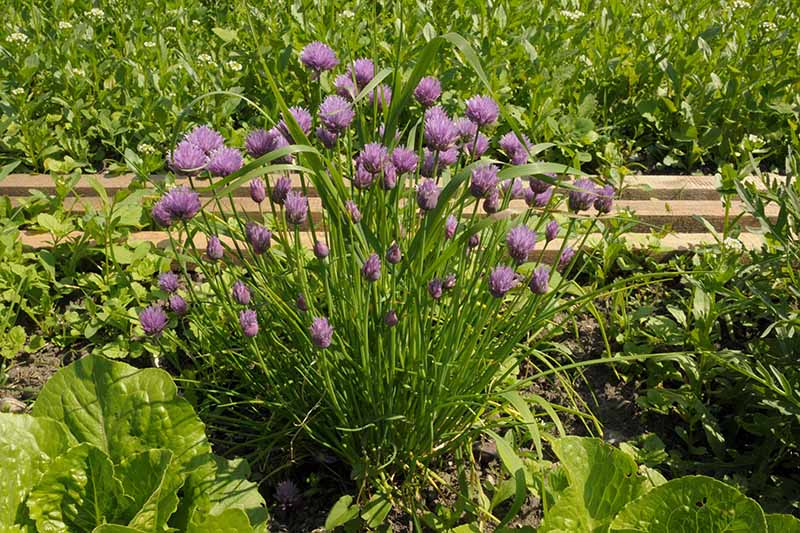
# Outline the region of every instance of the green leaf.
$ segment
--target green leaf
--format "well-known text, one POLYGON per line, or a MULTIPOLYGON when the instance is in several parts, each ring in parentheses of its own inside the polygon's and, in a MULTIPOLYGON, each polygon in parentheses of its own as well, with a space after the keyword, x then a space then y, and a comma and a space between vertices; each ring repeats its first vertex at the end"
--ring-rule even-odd
POLYGON ((105 524, 94 529, 92 533, 148 533, 148 532, 138 529, 131 527, 114 524, 105 524))
POLYGON ((326 519, 324 526, 326 530, 331 531, 336 528, 345 524, 358 516, 359 512, 358 506, 352 505, 353 497, 349 495, 345 495, 338 499, 337 501, 331 509, 326 519))
POLYGON ((383 494, 374 494, 364 507, 361 516, 369 528, 376 528, 382 524, 392 508, 392 505, 389 499, 383 494))
POLYGON ((666 483, 653 489, 648 493, 637 500, 630 503, 613 521, 610 531, 618 533, 634 533, 638 532, 659 533, 766 533, 767 523, 763 512, 757 502, 743 495, 736 489, 714 479, 703 476, 686 476, 666 483))
POLYGON ((785 514, 766 514, 767 531, 770 533, 800 533, 800 520, 791 515, 785 514))
POLYGON ((11 528, 14 524, 26 522, 27 511, 24 503, 30 491, 36 484, 53 459, 64 453, 75 443, 65 426, 56 421, 48 419, 38 419, 29 415, 0 413, 0 530, 4 531, 11 528))
POLYGON ((134 500, 123 519, 129 526, 147 531, 163 531, 169 518, 178 507, 178 492, 183 483, 183 479, 173 463, 173 454, 170 450, 152 449, 134 455, 123 461, 116 471, 122 482, 125 493, 134 500))
POLYGON ((214 34, 227 43, 231 42, 237 39, 237 31, 232 29, 218 27, 214 27, 212 30, 214 34))
POLYGON ((61 238, 65 236, 74 229, 71 223, 59 221, 55 216, 46 213, 42 213, 37 216, 37 221, 38 225, 45 229, 57 238, 61 238))
POLYGON ((13 359, 25 346, 27 339, 27 335, 25 330, 21 325, 16 325, 3 335, 0 338, 0 357, 8 359, 13 359))
POLYGON ((216 476, 204 484, 203 489, 210 500, 209 514, 218 514, 227 509, 236 508, 243 510, 247 515, 250 523, 256 531, 266 531, 267 523, 269 516, 263 497, 259 494, 257 484, 248 481, 250 470, 249 463, 244 459, 227 460, 221 457, 213 456, 216 464, 216 476))
POLYGON ((597 532, 606 531, 608 526, 617 514, 629 502, 645 493, 650 487, 647 477, 641 474, 631 456, 598 439, 574 437, 566 437, 555 440, 551 446, 565 469, 569 483, 568 489, 561 495, 547 514, 540 529, 542 533, 552 531, 578 531, 597 532))
POLYGON ((108 455, 98 448, 88 443, 83 443, 71 449, 65 454, 54 460, 49 468, 30 495, 27 503, 31 517, 36 521, 38 532, 88 531, 105 523, 114 522, 131 500, 125 494, 120 480, 115 477, 114 467, 108 455))
POLYGON ((225 511, 217 515, 208 515, 203 522, 198 524, 192 522, 187 529, 187 533, 245 533, 254 531, 249 522, 247 515, 243 510, 233 508, 225 511))

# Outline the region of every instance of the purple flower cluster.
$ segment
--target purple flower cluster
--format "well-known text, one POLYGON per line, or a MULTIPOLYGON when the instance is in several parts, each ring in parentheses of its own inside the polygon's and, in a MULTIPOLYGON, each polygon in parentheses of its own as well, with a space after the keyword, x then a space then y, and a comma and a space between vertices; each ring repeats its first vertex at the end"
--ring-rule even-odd
POLYGON ((577 213, 583 210, 588 210, 592 205, 596 196, 596 186, 591 180, 585 179, 578 179, 573 183, 573 187, 569 190, 567 203, 569 210, 577 213))
POLYGON ((140 323, 145 333, 152 336, 159 336, 163 331, 167 324, 168 320, 167 316, 160 305, 151 305, 140 312, 139 315, 140 323))
POLYGON ((559 225, 557 221, 553 220, 548 222, 545 228, 545 236, 547 243, 553 240, 557 237, 559 229, 559 225))
POLYGON ((213 152, 210 157, 209 161, 207 165, 207 169, 211 175, 219 177, 225 177, 239 170, 243 165, 243 159, 240 151, 234 148, 222 147, 213 152))
POLYGON ((466 101, 466 109, 465 114, 468 119, 480 127, 488 126, 496 122, 499 114, 499 108, 496 102, 488 96, 479 95, 471 98, 466 101))
POLYGON ((258 334, 259 326, 256 313, 254 310, 246 309, 239 312, 239 321, 243 334, 247 337, 254 337, 258 334))
POLYGON ((415 89, 414 94, 415 99, 423 106, 427 108, 433 106, 441 95, 441 84, 437 78, 431 77, 423 77, 420 81, 415 89))
POLYGON ((265 227, 251 221, 246 224, 245 231, 246 240, 251 246, 255 254, 262 254, 270 249, 272 233, 265 227))
POLYGON ((249 186, 250 197, 254 202, 259 203, 263 202, 266 198, 266 191, 264 182, 260 178, 256 178, 251 180, 249 186))
MULTIPOLYGON (((252 131, 245 140, 245 149, 251 157, 257 158, 271 152, 287 146, 290 144, 278 128, 276 127, 267 131, 260 129, 252 131)), ((292 162, 292 155, 287 155, 276 159, 276 162, 287 164, 292 162)))
POLYGON ((364 263, 361 270, 363 277, 369 282, 375 282, 381 277, 381 262, 379 256, 373 252, 364 263))
POLYGON ((418 156, 414 151, 403 147, 399 147, 392 150, 391 161, 398 173, 402 174, 409 173, 413 173, 416 169, 418 161, 418 156))
POLYGON ((179 280, 178 275, 170 271, 162 274, 159 277, 159 288, 164 291, 168 293, 174 293, 178 290, 179 284, 179 280))
POLYGON ((224 250, 220 240, 217 236, 211 236, 208 240, 206 250, 206 254, 211 260, 216 261, 222 259, 224 255, 224 250))
POLYGON ((386 253, 386 260, 391 264, 398 264, 402 259, 402 253, 399 246, 395 241, 390 246, 386 253))
POLYGON ((499 298, 503 297, 505 294, 518 285, 519 281, 519 276, 512 268, 505 266, 498 266, 491 271, 489 278, 489 290, 492 296, 499 298))
POLYGON ((372 107, 377 100, 377 110, 382 111, 388 109, 391 103, 392 91, 390 87, 385 84, 380 84, 369 96, 369 105, 372 107))
POLYGON ((302 224, 306 221, 308 213, 308 199, 300 193, 296 191, 290 191, 286 197, 284 206, 286 219, 288 223, 298 226, 302 224))
POLYGON ((439 105, 426 110, 424 121, 424 138, 427 145, 431 150, 443 151, 449 149, 457 139, 458 133, 454 123, 443 109, 439 105))
POLYGON ((167 154, 167 163, 176 173, 187 175, 196 175, 206 168, 214 176, 225 176, 239 169, 242 165, 241 153, 236 149, 224 147, 224 139, 220 133, 206 126, 198 126, 188 133, 172 152, 167 154))
POLYGON ((184 186, 180 186, 172 189, 165 194, 153 207, 151 213, 154 220, 161 226, 167 227, 178 221, 189 221, 200 210, 201 205, 198 193, 184 186))
POLYGON ((312 71, 312 77, 318 78, 322 71, 333 70, 339 63, 338 59, 334 51, 327 45, 319 41, 315 41, 305 46, 300 55, 300 60, 306 67, 312 71))
POLYGON ((250 303, 251 297, 250 291, 248 287, 240 280, 233 285, 231 294, 234 300, 241 305, 246 305, 250 303))
POLYGON ((324 349, 329 347, 332 341, 333 332, 333 328, 325 317, 315 317, 312 322, 309 328, 309 331, 312 342, 317 348, 324 349))
POLYGON ((498 168, 492 164, 488 164, 475 167, 472 172, 469 190, 472 195, 477 198, 488 198, 496 189, 498 181, 498 168))
POLYGON ((281 176, 274 185, 271 191, 271 201, 275 204, 280 205, 284 205, 288 195, 292 188, 291 179, 287 176, 281 176))
POLYGON ((506 241, 510 255, 517 264, 521 264, 526 261, 536 245, 536 233, 525 225, 521 225, 513 228, 509 231, 506 237, 506 241))
POLYGON ((347 200, 345 203, 345 206, 350 215, 352 221, 357 224, 361 221, 362 215, 356 203, 351 200, 347 200))
POLYGON ((596 197, 593 205, 599 214, 606 214, 611 211, 613 204, 613 197, 615 193, 614 187, 610 185, 606 185, 596 191, 596 197))
POLYGON ((500 138, 499 143, 500 148, 504 151, 511 161, 513 165, 520 165, 525 164, 528 160, 528 150, 531 145, 530 141, 524 134, 521 141, 513 131, 507 133, 500 138))
POLYGON ((541 266, 533 272, 529 285, 530 290, 535 294, 543 294, 547 292, 549 285, 549 278, 550 272, 548 266, 541 266))
POLYGON ((435 209, 438 203, 438 199, 440 194, 440 190, 435 181, 430 179, 425 179, 417 186, 416 197, 419 207, 424 211, 429 211, 435 209))
POLYGON ((458 226, 458 222, 455 216, 449 215, 445 222, 445 239, 450 240, 454 238, 458 226))
MULTIPOLYGON (((299 107, 292 107, 288 110, 305 135, 308 135, 311 130, 313 120, 311 115, 305 108, 299 107)), ((299 142, 299 139, 294 139, 290 132, 284 116, 283 116, 276 126, 277 129, 286 140, 291 143, 299 142)))
POLYGON ((340 96, 334 95, 329 95, 323 101, 319 108, 318 117, 324 128, 333 133, 338 134, 342 132, 348 128, 355 117, 355 112, 349 102, 340 96))
POLYGON ((326 243, 317 240, 314 244, 313 250, 316 257, 321 260, 327 258, 330 252, 329 248, 326 243))

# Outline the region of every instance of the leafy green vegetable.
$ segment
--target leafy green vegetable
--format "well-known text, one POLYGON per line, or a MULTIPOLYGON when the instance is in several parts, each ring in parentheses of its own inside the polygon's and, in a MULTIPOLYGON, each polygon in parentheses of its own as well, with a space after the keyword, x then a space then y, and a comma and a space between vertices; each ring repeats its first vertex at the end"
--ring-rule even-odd
POLYGON ((800 520, 790 515, 784 514, 767 514, 766 517, 767 529, 769 533, 800 533, 800 520))

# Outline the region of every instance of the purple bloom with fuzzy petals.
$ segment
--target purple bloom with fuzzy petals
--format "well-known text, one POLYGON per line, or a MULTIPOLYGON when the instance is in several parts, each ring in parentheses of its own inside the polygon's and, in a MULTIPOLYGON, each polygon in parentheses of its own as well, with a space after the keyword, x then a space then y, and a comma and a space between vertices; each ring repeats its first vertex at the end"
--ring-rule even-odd
POLYGON ((284 204, 288 195, 292 188, 291 180, 286 176, 282 176, 277 181, 271 191, 271 201, 276 204, 280 205, 284 204))
POLYGON ((386 260, 391 264, 398 264, 402 259, 402 253, 397 243, 393 242, 390 246, 386 253, 386 260))
POLYGON ((549 203, 553 195, 555 188, 550 186, 544 193, 535 195, 533 202, 533 206, 539 208, 546 207, 549 203))
POLYGON ((275 131, 273 130, 267 131, 263 129, 258 129, 249 133, 245 141, 245 148, 248 154, 253 158, 257 158, 275 149, 275 131))
POLYGON ((572 211, 576 213, 583 210, 587 210, 591 207, 596 195, 596 186, 591 180, 585 179, 578 179, 573 183, 573 187, 568 194, 568 208, 572 211))
POLYGON ((440 174, 443 169, 455 163, 458 158, 458 152, 457 148, 453 147, 443 151, 432 151, 427 148, 423 148, 423 155, 424 159, 420 171, 420 175, 427 177, 434 177, 435 174, 440 174), (436 172, 434 175, 434 169, 436 172))
POLYGON ((310 336, 313 344, 318 348, 324 349, 330 346, 331 342, 332 342, 333 328, 328 322, 327 318, 321 317, 315 317, 312 322, 309 328, 310 336))
POLYGON ((433 180, 427 179, 422 181, 422 183, 418 185, 416 196, 417 202, 420 208, 425 211, 429 211, 433 209, 437 206, 440 193, 440 189, 433 180))
POLYGON ((358 189, 364 190, 369 188, 372 184, 374 180, 375 176, 365 168, 365 166, 359 162, 356 166, 356 169, 354 174, 352 180, 353 185, 358 189))
POLYGON ((316 241, 313 248, 315 256, 320 260, 326 258, 330 252, 327 244, 321 241, 316 241))
POLYGON ((445 239, 450 241, 454 237, 457 230, 458 223, 456 217, 450 214, 445 221, 445 239))
POLYGON ((224 255, 224 250, 219 238, 216 236, 209 237, 206 249, 206 253, 209 258, 214 261, 222 259, 224 255))
POLYGON ((165 203, 162 199, 155 203, 151 211, 151 215, 154 221, 160 226, 165 227, 169 227, 173 222, 172 218, 170 214, 165 207, 165 203))
POLYGON ((371 60, 365 58, 361 58, 354 61, 354 63, 348 69, 346 73, 348 77, 352 79, 354 76, 356 84, 359 89, 363 89, 366 85, 370 83, 374 77, 375 67, 371 60))
POLYGON ((415 172, 418 161, 418 156, 414 151, 403 147, 398 147, 393 150, 391 157, 392 162, 396 168, 397 172, 401 174, 415 172))
POLYGON ((391 190, 395 188, 397 184, 397 174, 395 166, 388 160, 384 166, 383 177, 381 185, 384 190, 391 190))
MULTIPOLYGON (((298 124, 305 135, 308 135, 312 126, 312 117, 308 110, 299 106, 289 108, 290 113, 298 124)), ((287 125, 284 116, 278 123, 276 127, 284 138, 293 143, 298 142, 292 136, 287 125)))
POLYGON ((483 133, 479 133, 477 138, 463 143, 462 146, 462 151, 468 156, 473 159, 481 157, 489 148, 489 140, 483 133))
POLYGON ((254 202, 259 203, 263 202, 266 198, 266 191, 264 182, 260 178, 256 178, 250 181, 249 186, 250 197, 254 202))
POLYGON ((527 188, 523 190, 523 197, 528 207, 533 207, 534 205, 536 194, 529 188, 527 188))
POLYGON ((384 322, 387 326, 391 328, 397 325, 399 321, 396 311, 392 309, 386 314, 384 318, 384 322))
POLYGON ((224 143, 224 138, 220 133, 205 125, 196 127, 183 138, 185 140, 195 145, 207 154, 208 154, 222 147, 224 143))
POLYGON ((563 250, 560 256, 558 266, 558 270, 561 271, 571 262, 575 255, 575 250, 570 246, 566 246, 563 250))
POLYGON ((480 236, 477 232, 469 237, 468 242, 467 244, 468 248, 473 249, 479 246, 480 242, 480 236))
POLYGON ((594 204, 595 209, 601 214, 605 214, 611 211, 613 204, 613 198, 615 191, 614 187, 610 185, 606 185, 598 190, 597 189, 597 194, 594 204))
POLYGON ((388 160, 388 151, 386 147, 379 143, 367 143, 358 156, 358 161, 370 174, 376 174, 382 171, 384 165, 388 160))
MULTIPOLYGON (((273 148, 269 151, 277 150, 289 146, 289 141, 275 126, 267 132, 272 136, 273 142, 273 148)), ((293 157, 290 153, 275 159, 274 162, 282 164, 291 164, 293 161, 293 157)))
POLYGON ((325 147, 329 149, 333 149, 336 145, 338 138, 338 134, 335 133, 328 130, 325 127, 321 126, 316 129, 316 136, 325 147))
POLYGON ((201 205, 198 193, 184 186, 175 187, 168 191, 160 201, 165 211, 169 216, 172 221, 179 220, 188 221, 201 209, 201 205))
POLYGON ((498 266, 490 273, 489 280, 489 292, 496 298, 501 298, 518 284, 519 278, 517 274, 512 268, 505 266, 498 266))
POLYGON ((272 232, 265 227, 251 221, 247 223, 245 229, 246 239, 253 249, 254 253, 259 254, 265 253, 271 247, 271 240, 272 232))
POLYGON ((211 155, 207 165, 207 169, 213 176, 224 177, 239 170, 243 164, 242 153, 237 149, 225 147, 215 150, 211 155))
POLYGON ((414 91, 414 97, 423 107, 432 107, 441 95, 441 82, 435 77, 426 76, 421 79, 414 91))
POLYGON ((455 126, 458 133, 458 140, 463 143, 472 143, 478 134, 478 126, 466 117, 462 117, 455 121, 455 126))
POLYGON ((483 200, 483 206, 484 211, 488 214, 492 214, 496 213, 499 209, 500 205, 500 200, 499 193, 496 188, 483 200))
POLYGON ((140 324, 147 335, 156 336, 160 335, 166 326, 168 321, 166 314, 159 305, 152 305, 142 310, 139 314, 140 324))
POLYGON ((177 314, 179 316, 185 315, 188 311, 188 304, 184 298, 176 294, 171 294, 168 300, 170 310, 177 314))
POLYGON ((342 74, 337 76, 334 82, 335 91, 337 95, 349 101, 353 100, 357 94, 355 85, 351 77, 346 74, 342 74))
POLYGON ((250 302, 251 296, 249 289, 241 280, 234 283, 231 294, 236 302, 242 305, 246 305, 250 302))
POLYGON ((530 178, 529 183, 530 189, 536 194, 541 194, 545 192, 550 186, 548 182, 535 178, 530 178))
POLYGON ((380 278, 381 272, 381 262, 379 256, 373 252, 364 263, 361 270, 363 276, 367 281, 372 282, 376 281, 380 278))
POLYGON ((510 194, 511 198, 517 199, 524 198, 524 183, 521 178, 517 177, 518 178, 503 180, 500 185, 502 191, 507 194, 510 194))
POLYGON ((550 272, 548 267, 544 266, 541 266, 533 272, 529 285, 530 290, 535 294, 544 294, 547 292, 549 285, 549 280, 550 272))
POLYGON ((476 166, 472 172, 469 190, 472 195, 477 198, 487 198, 496 188, 498 181, 498 171, 497 167, 491 164, 476 166))
POLYGON ((169 293, 173 293, 178 290, 179 282, 179 278, 175 273, 171 272, 165 272, 159 276, 159 280, 158 282, 160 289, 164 291, 169 293))
POLYGON ((195 175, 201 171, 207 164, 208 158, 205 152, 198 146, 184 139, 178 144, 173 152, 168 154, 167 158, 167 162, 171 169, 177 173, 184 175, 195 175))
POLYGON ((298 309, 302 312, 307 312, 308 310, 307 303, 305 297, 301 292, 297 297, 296 301, 296 305, 298 309))
POLYGON ((276 487, 275 497, 284 509, 288 507, 292 507, 300 502, 300 493, 295 483, 290 480, 285 480, 278 483, 276 487))
POLYGON ((519 165, 526 163, 528 158, 528 154, 527 150, 531 145, 530 140, 523 134, 522 140, 519 139, 515 133, 511 131, 502 136, 499 142, 499 146, 511 160, 512 164, 519 165))
POLYGON ((440 151, 449 149, 456 140, 458 133, 453 122, 441 107, 437 106, 429 109, 425 112, 424 129, 424 139, 429 148, 440 151))
POLYGON ((392 90, 387 84, 380 84, 369 96, 369 104, 371 108, 377 98, 377 110, 382 111, 388 109, 391 103, 392 94, 392 90))
POLYGON ((457 147, 452 147, 446 150, 438 152, 438 156, 439 162, 440 167, 446 167, 455 164, 458 158, 459 153, 457 147))
POLYGON ((256 311, 252 310, 242 310, 239 314, 239 321, 243 334, 247 337, 254 337, 258 334, 259 328, 256 311))
POLYGON ((496 122, 499 114, 499 108, 497 104, 494 100, 487 96, 478 95, 471 98, 466 101, 466 109, 465 114, 468 119, 475 123, 480 127, 487 126, 496 122))
POLYGON ((358 223, 362 220, 362 215, 356 203, 350 199, 345 202, 345 206, 349 213, 353 222, 358 223))
POLYGON ((546 225, 545 232, 545 236, 548 243, 553 240, 557 237, 559 229, 559 225, 557 221, 553 220, 546 225))
POLYGON ((355 117, 355 113, 350 103, 342 97, 334 95, 330 95, 325 98, 320 106, 318 114, 319 120, 326 129, 332 132, 340 133, 349 127, 355 117))
POLYGON ((429 294, 434 300, 438 300, 442 297, 443 291, 443 280, 436 278, 428 283, 427 287, 429 294))
POLYGON ((322 71, 333 70, 339 63, 338 59, 334 51, 327 45, 319 41, 315 41, 305 46, 300 55, 300 61, 309 69, 313 71, 313 77, 317 79, 322 71))
POLYGON ((306 221, 308 212, 308 202, 307 198, 297 191, 290 191, 287 195, 285 202, 285 214, 287 222, 294 225, 300 225, 306 221))
POLYGON ((513 228, 509 231, 506 237, 506 243, 508 247, 509 254, 516 263, 520 264, 526 261, 536 245, 536 233, 525 225, 521 225, 513 228))
POLYGON ((449 290, 455 287, 457 280, 456 275, 451 273, 446 276, 443 285, 443 289, 448 290, 449 290))

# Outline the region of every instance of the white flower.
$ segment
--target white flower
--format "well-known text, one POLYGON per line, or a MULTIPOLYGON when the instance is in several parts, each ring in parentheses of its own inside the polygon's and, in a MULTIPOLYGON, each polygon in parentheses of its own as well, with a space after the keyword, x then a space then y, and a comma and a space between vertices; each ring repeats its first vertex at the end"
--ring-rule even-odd
POLYGON ((152 41, 146 41, 142 44, 147 48, 151 48, 156 46, 156 43, 152 41))
POLYGON ((85 72, 82 68, 69 67, 68 70, 71 74, 77 77, 83 77, 85 76, 85 72))
POLYGON ((765 143, 764 139, 754 134, 748 134, 747 138, 750 143, 753 144, 760 145, 765 143))
POLYGON ((104 11, 102 9, 98 8, 93 8, 85 12, 86 16, 95 20, 100 20, 104 19, 105 15, 104 11))
POLYGON ((67 30, 72 28, 72 24, 70 22, 66 21, 59 21, 58 26, 58 28, 63 30, 67 30))
POLYGON ((777 31, 778 28, 776 24, 770 21, 763 21, 765 22, 761 22, 760 26, 762 30, 770 32, 775 31, 777 31))
POLYGON ((196 26, 201 24, 200 20, 196 19, 194 19, 190 22, 194 25, 196 25, 196 26))
POLYGON ((584 13, 579 10, 572 11, 568 10, 561 10, 561 15, 570 20, 574 21, 578 20, 584 16, 584 13))
POLYGON ((137 147, 137 151, 144 154, 152 154, 156 152, 156 149, 151 145, 147 143, 140 143, 137 147))
POLYGON ((584 54, 581 54, 578 58, 581 62, 588 66, 592 66, 593 64, 590 58, 584 54))
POLYGON ((732 3, 732 7, 735 9, 746 9, 751 7, 750 3, 744 0, 734 0, 732 3))
POLYGON ((166 30, 164 31, 169 31, 171 32, 176 31, 176 27, 174 26, 168 26, 164 28, 166 30))
POLYGON ((29 40, 28 36, 23 33, 19 32, 13 32, 5 39, 9 42, 27 43, 29 40))
POLYGON ((346 18, 353 18, 355 14, 353 11, 349 10, 345 10, 340 13, 340 15, 341 17, 346 18))
POLYGON ((204 53, 198 56, 198 60, 205 63, 211 63, 213 60, 212 56, 208 54, 204 53))
POLYGON ((729 238, 724 239, 723 244, 726 247, 735 250, 740 251, 740 252, 744 250, 744 244, 739 240, 731 237, 727 237, 729 238))
POLYGON ((21 95, 25 93, 25 89, 20 87, 11 90, 11 94, 16 96, 21 95))
POLYGON ((226 63, 226 66, 231 70, 237 72, 241 71, 243 67, 242 66, 241 64, 235 61, 231 60, 226 63))

